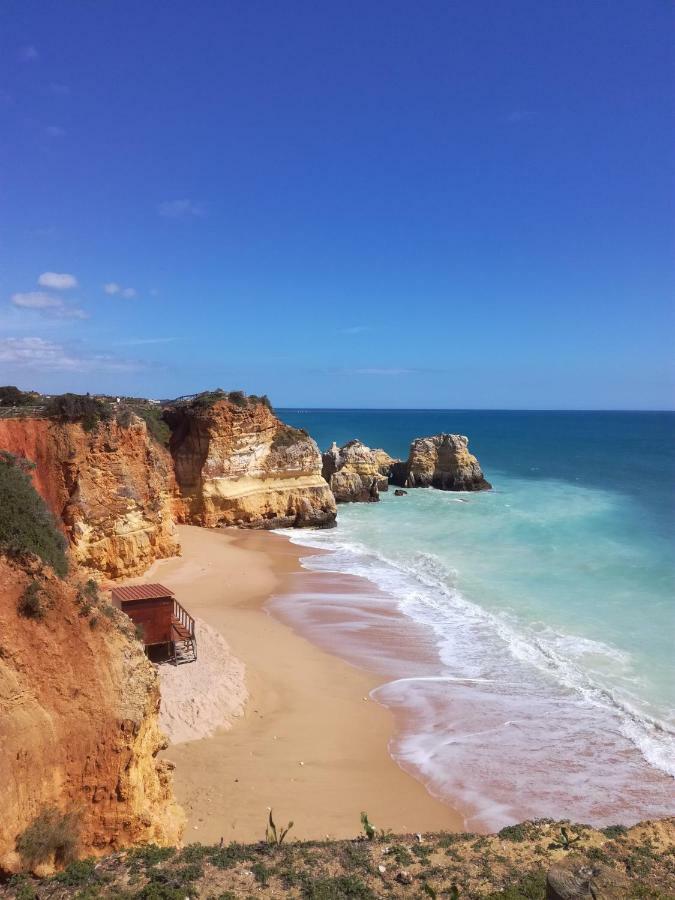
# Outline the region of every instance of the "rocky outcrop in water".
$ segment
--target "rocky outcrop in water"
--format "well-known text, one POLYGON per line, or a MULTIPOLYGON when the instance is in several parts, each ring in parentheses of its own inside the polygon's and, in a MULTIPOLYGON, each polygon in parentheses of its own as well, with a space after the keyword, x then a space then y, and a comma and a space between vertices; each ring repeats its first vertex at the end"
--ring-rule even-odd
POLYGON ((333 526, 336 515, 335 500, 321 474, 321 456, 315 442, 305 432, 282 423, 264 401, 239 395, 226 396, 170 405, 165 411, 165 418, 171 429, 170 450, 173 460, 178 492, 176 513, 180 521, 207 526, 230 525, 257 528, 333 526))
POLYGON ((0 555, 0 783, 2 787, 2 813, 0 817, 0 871, 17 871, 23 863, 14 849, 17 836, 49 810, 72 815, 77 854, 87 856, 138 843, 172 844, 180 839, 184 817, 172 798, 171 763, 157 760, 157 753, 167 745, 158 728, 159 690, 156 671, 148 661, 127 617, 104 602, 94 590, 85 590, 75 577, 62 581, 38 561, 19 564, 0 555), (38 585, 34 605, 20 615, 19 606, 32 584, 38 585))
POLYGON ((402 487, 434 487, 442 490, 455 491, 470 491, 489 490, 491 486, 484 477, 478 459, 469 452, 467 436, 443 433, 430 437, 418 438, 412 442, 407 461, 394 463, 392 470, 392 483, 402 487))
POLYGON ((322 471, 324 479, 328 482, 337 502, 371 502, 379 500, 379 491, 388 491, 389 475, 394 460, 382 449, 371 449, 358 440, 352 440, 340 447, 334 442, 331 448, 322 454, 322 471))
POLYGON ((0 447, 35 463, 33 483, 64 528, 75 560, 82 565, 114 578, 142 573, 156 559, 172 556, 179 552, 172 512, 174 485, 171 459, 167 451, 149 436, 145 421, 130 414, 127 424, 122 425, 115 418, 98 422, 87 430, 81 422, 68 422, 42 417, 23 417, 0 419, 0 447))

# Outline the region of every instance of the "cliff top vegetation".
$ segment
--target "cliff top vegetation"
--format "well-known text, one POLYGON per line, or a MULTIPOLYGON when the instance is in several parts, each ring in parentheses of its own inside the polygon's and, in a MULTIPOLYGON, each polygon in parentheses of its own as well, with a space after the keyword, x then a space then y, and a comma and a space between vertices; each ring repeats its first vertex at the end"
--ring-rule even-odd
POLYGON ((392 835, 374 828, 365 816, 368 827, 357 839, 336 841, 279 841, 279 832, 269 833, 258 844, 189 845, 181 849, 146 846, 101 859, 76 861, 59 874, 43 881, 20 875, 0 890, 0 897, 33 900, 47 898, 153 898, 157 900, 184 900, 188 898, 228 899, 257 897, 326 900, 404 897, 505 900, 535 900, 592 894, 556 894, 555 881, 581 871, 583 879, 593 879, 599 896, 661 900, 671 897, 675 878, 675 821, 671 819, 631 827, 615 826, 599 831, 583 825, 541 820, 508 827, 494 835, 444 833, 392 835))
POLYGON ((193 395, 178 398, 164 403, 167 407, 180 407, 197 410, 210 408, 220 401, 227 401, 240 408, 261 404, 272 410, 272 405, 267 395, 247 394, 240 390, 226 391, 221 388, 203 392, 193 395))

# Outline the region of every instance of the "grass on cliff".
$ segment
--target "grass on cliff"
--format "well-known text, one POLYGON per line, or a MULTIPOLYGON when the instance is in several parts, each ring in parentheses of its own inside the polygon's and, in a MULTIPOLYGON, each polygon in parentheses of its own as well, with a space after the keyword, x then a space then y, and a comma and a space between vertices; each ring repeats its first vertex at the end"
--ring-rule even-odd
POLYGON ((672 898, 675 887, 675 823, 671 820, 610 831, 610 835, 582 825, 541 820, 507 828, 497 835, 445 833, 391 835, 378 829, 353 840, 273 842, 269 836, 255 844, 188 845, 180 849, 146 846, 88 862, 72 863, 65 871, 49 879, 37 880, 25 876, 15 879, 0 895, 17 900, 93 900, 98 897, 120 900, 231 900, 256 897, 318 900, 412 898, 448 898, 458 900, 545 900, 547 872, 554 865, 582 866, 596 870, 602 865, 622 887, 611 895, 631 900, 672 898), (560 848, 558 839, 563 827, 578 840, 571 850, 560 848))
POLYGON ((0 551, 19 558, 32 554, 36 555, 45 563, 51 566, 58 575, 63 576, 67 573, 66 541, 48 507, 33 486, 29 474, 32 464, 7 452, 0 451, 0 551))

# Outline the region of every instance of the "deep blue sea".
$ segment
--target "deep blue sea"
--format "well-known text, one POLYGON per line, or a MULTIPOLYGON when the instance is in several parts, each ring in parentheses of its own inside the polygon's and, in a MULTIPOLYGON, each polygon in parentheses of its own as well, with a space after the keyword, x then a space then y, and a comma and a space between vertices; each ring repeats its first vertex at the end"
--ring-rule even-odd
MULTIPOLYGON (((343 628, 333 628, 331 647, 350 657, 349 640, 386 601, 410 626, 411 639, 419 645, 379 666, 390 678, 374 695, 397 713, 398 729, 390 750, 400 764, 425 782, 430 791, 462 807, 468 823, 493 827, 526 815, 569 815, 597 822, 634 820, 675 810, 673 789, 675 772, 675 506, 675 413, 282 409, 281 419, 308 431, 322 449, 355 438, 405 459, 411 439, 444 431, 465 434, 494 490, 463 495, 416 489, 397 499, 390 490, 379 504, 340 505, 336 530, 292 534, 294 542, 330 551, 304 561, 309 570, 364 576, 379 590, 355 612, 353 598, 343 597, 343 628)), ((340 602, 303 596, 296 603, 340 602)))

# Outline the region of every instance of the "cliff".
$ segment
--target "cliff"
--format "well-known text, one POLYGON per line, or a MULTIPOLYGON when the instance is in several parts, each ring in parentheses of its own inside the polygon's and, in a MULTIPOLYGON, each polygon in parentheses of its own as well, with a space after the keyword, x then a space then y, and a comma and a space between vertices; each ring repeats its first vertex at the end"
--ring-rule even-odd
POLYGON ((114 419, 98 422, 88 431, 81 423, 29 417, 0 419, 0 448, 35 462, 33 481, 55 516, 62 522, 75 559, 78 563, 114 578, 142 573, 156 559, 174 555, 179 551, 172 514, 173 475, 169 453, 149 436, 145 422, 135 416, 129 416, 129 424, 123 425, 114 419))
POLYGON ((353 440, 340 447, 333 443, 332 447, 322 454, 322 472, 324 479, 328 482, 337 502, 370 502, 379 500, 379 491, 388 491, 389 473, 395 460, 382 449, 371 449, 358 440, 353 440))
POLYGON ((469 491, 488 490, 492 486, 485 479, 477 458, 468 451, 468 438, 461 435, 443 433, 432 437, 418 438, 412 442, 407 461, 394 464, 392 472, 392 483, 402 487, 434 487, 442 490, 457 491, 469 491))
POLYGON ((197 398, 194 402, 171 404, 165 411, 165 419, 171 429, 170 447, 178 490, 176 513, 180 521, 206 526, 233 525, 256 528, 333 526, 336 514, 335 501, 321 474, 321 457, 316 443, 304 432, 281 423, 266 403, 254 398, 231 399, 224 395, 213 400, 197 398))
MULTIPOLYGON (((156 673, 134 636, 128 618, 99 599, 93 584, 80 585, 75 578, 63 582, 33 557, 33 562, 21 565, 0 555, 0 783, 3 787, 0 821, 0 870, 16 871, 22 864, 15 850, 16 837, 32 824, 45 820, 45 810, 69 812, 77 855, 97 854, 141 842, 164 844, 179 841, 182 829, 182 813, 172 800, 170 764, 155 759, 165 742, 158 728, 159 691, 156 673)), ((41 858, 49 866, 53 858, 41 858)))

